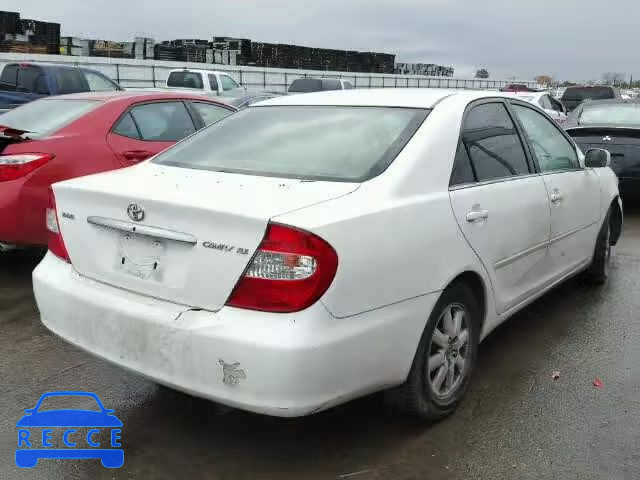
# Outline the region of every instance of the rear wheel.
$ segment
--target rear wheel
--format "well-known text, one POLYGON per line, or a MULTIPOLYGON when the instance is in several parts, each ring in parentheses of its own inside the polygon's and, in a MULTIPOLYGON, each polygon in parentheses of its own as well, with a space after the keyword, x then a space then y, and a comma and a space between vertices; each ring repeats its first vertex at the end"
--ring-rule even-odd
POLYGON ((598 236, 592 262, 588 269, 585 272, 585 277, 590 283, 597 284, 604 284, 608 278, 611 259, 611 231, 610 212, 608 212, 598 236))
POLYGON ((452 413, 463 398, 476 363, 479 338, 479 329, 482 314, 478 302, 471 289, 463 284, 454 284, 445 290, 433 309, 419 344, 410 373, 405 384, 388 392, 388 398, 400 409, 419 418, 432 421, 438 420, 452 413))

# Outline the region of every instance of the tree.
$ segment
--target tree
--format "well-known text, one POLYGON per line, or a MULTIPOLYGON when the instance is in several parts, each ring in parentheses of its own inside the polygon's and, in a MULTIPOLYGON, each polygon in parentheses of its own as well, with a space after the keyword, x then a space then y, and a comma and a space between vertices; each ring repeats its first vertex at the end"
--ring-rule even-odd
POLYGON ((615 72, 605 72, 602 76, 603 83, 607 85, 611 85, 616 86, 622 85, 625 81, 625 76, 623 73, 615 72))
POLYGON ((576 84, 576 83, 568 81, 563 81, 560 86, 563 87, 575 86, 576 84))
POLYGON ((482 68, 480 69, 478 69, 475 75, 475 78, 484 79, 486 79, 490 77, 489 73, 486 69, 482 68))
POLYGON ((535 77, 535 80, 539 85, 548 86, 552 85, 553 81, 552 77, 548 75, 539 75, 535 77))

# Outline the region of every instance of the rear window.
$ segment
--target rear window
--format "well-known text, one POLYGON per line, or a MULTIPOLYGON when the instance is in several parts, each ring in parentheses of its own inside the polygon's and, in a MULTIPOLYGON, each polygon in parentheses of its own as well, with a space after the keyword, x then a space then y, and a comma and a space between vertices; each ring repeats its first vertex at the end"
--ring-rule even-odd
POLYGON ((592 105, 586 104, 577 122, 581 125, 586 125, 590 124, 595 125, 640 125, 640 103, 621 103, 619 104, 614 104, 592 105))
POLYGON ((288 91, 294 93, 302 93, 313 92, 322 90, 322 79, 295 79, 291 84, 288 91))
POLYGON ((191 88, 196 89, 203 89, 204 87, 201 74, 196 72, 182 71, 178 72, 171 72, 168 78, 167 82, 167 86, 170 87, 191 88))
POLYGON ((371 178, 385 170, 406 144, 428 114, 428 110, 401 108, 314 106, 270 106, 248 108, 225 118, 156 157, 154 163, 196 169, 256 175, 319 180, 361 182, 371 178))
POLYGON ((72 121, 87 113, 101 104, 99 101, 79 100, 44 99, 28 103, 15 109, 9 111, 2 115, 1 122, 3 125, 33 133, 36 135, 30 135, 32 138, 49 134, 54 132, 60 129, 72 121))
POLYGON ((567 88, 562 97, 562 100, 576 101, 591 100, 611 99, 615 98, 613 90, 609 87, 577 87, 573 88, 567 88))

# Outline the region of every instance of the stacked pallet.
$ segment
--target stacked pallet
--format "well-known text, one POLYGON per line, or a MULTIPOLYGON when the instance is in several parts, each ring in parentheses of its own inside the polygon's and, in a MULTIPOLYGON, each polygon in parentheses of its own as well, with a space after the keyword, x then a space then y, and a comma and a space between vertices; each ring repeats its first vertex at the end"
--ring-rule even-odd
POLYGON ((130 54, 126 51, 125 46, 122 42, 118 42, 103 40, 92 40, 90 43, 90 55, 98 57, 121 58, 130 58, 130 54))
POLYGON ((43 53, 55 54, 59 53, 60 47, 60 24, 40 21, 29 19, 21 19, 19 13, 15 12, 8 12, 0 11, 0 51, 20 53, 43 53))
POLYGON ((81 56, 90 56, 90 40, 83 39, 78 37, 61 37, 60 54, 64 55, 81 56))

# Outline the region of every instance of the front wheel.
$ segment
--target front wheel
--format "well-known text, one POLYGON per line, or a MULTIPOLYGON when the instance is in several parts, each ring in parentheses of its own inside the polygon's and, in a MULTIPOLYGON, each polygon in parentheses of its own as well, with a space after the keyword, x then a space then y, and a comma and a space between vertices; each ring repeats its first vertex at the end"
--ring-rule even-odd
POLYGON ((405 384, 388 392, 388 398, 403 411, 426 420, 435 421, 451 414, 463 398, 476 363, 482 314, 478 302, 471 289, 463 284, 454 284, 445 290, 436 304, 430 316, 420 341, 412 367, 405 384))
POLYGON ((585 272, 585 278, 591 283, 600 285, 605 283, 608 277, 611 260, 611 234, 610 213, 607 214, 597 238, 596 245, 591 265, 585 272))

